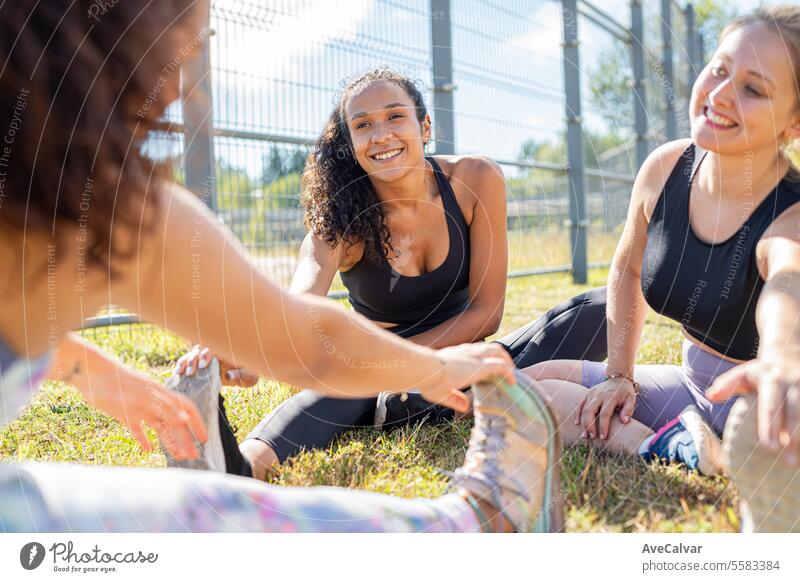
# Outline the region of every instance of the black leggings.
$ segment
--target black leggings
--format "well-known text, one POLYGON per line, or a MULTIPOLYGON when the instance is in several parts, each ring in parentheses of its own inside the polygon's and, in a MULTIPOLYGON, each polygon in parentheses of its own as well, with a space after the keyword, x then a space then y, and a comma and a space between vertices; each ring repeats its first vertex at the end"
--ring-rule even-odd
MULTIPOLYGON (((603 287, 586 292, 558 305, 533 322, 496 341, 507 349, 518 368, 525 368, 540 362, 556 359, 577 359, 602 361, 607 357, 605 308, 607 290, 603 287)), ((327 447, 336 437, 349 429, 373 425, 376 398, 346 399, 326 397, 310 390, 305 390, 285 401, 263 419, 248 437, 261 440, 273 449, 281 463, 302 450, 327 447)))

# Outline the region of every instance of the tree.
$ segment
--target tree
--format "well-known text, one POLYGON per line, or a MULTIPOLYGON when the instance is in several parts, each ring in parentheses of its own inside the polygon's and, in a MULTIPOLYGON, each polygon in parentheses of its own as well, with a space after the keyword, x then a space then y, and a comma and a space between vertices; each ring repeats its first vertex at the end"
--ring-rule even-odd
POLYGON ((292 174, 301 174, 305 166, 306 153, 304 149, 296 148, 292 150, 273 144, 270 148, 269 153, 263 157, 262 166, 261 182, 265 186, 281 177, 292 174))
POLYGON ((693 3, 698 30, 703 38, 704 58, 707 58, 715 48, 721 33, 725 26, 739 14, 735 3, 730 3, 724 4, 716 0, 695 0, 693 3))

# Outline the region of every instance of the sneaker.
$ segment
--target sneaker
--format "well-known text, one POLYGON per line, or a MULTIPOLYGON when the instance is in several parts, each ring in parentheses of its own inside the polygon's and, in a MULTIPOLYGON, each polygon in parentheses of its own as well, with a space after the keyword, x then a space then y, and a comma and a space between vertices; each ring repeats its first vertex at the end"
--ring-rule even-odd
POLYGON ((219 395, 221 387, 218 361, 214 357, 208 366, 198 370, 192 375, 179 375, 176 370, 164 386, 169 389, 188 397, 196 406, 207 427, 208 439, 204 445, 194 438, 194 443, 201 454, 197 459, 179 461, 173 458, 163 446, 169 467, 176 467, 200 470, 226 471, 225 455, 220 434, 219 409, 219 395))
POLYGON ((376 430, 393 430, 411 424, 422 424, 428 422, 432 424, 437 424, 453 420, 456 414, 452 409, 431 403, 426 400, 418 393, 401 393, 383 392, 378 395, 373 425, 376 430))
POLYGON ((640 449, 639 453, 646 461, 659 460, 665 462, 681 462, 689 469, 707 476, 721 475, 725 473, 720 439, 714 431, 705 421, 696 406, 690 405, 676 418, 666 424, 653 435, 640 449))
POLYGON ((723 451, 729 467, 730 475, 743 499, 743 531, 762 532, 800 533, 800 467, 788 465, 782 457, 781 451, 770 451, 760 445, 757 429, 757 407, 755 398, 741 397, 732 407, 725 427, 723 451))
POLYGON ((560 488, 560 443, 555 419, 535 381, 519 373, 515 373, 517 382, 514 386, 506 383, 483 383, 473 386, 475 424, 472 433, 464 465, 454 473, 451 488, 465 490, 475 497, 491 503, 516 530, 522 532, 539 532, 562 531, 564 524, 560 488))

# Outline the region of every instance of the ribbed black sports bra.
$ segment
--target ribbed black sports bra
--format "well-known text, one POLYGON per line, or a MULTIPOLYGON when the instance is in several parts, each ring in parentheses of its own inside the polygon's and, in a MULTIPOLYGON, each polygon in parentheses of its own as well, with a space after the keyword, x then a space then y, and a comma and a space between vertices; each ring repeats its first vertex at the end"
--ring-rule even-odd
POLYGON ((654 211, 647 230, 648 237, 642 267, 642 289, 647 303, 657 312, 681 323, 689 335, 723 355, 740 360, 751 360, 757 355, 759 337, 756 325, 756 307, 764 282, 758 271, 756 259, 756 246, 769 225, 784 211, 800 200, 800 183, 784 179, 775 188, 751 213, 737 232, 725 241, 713 244, 700 240, 692 229, 689 220, 689 203, 692 180, 705 152, 692 144, 681 156, 666 183, 654 211))
POLYGON ((389 330, 403 337, 409 337, 430 329, 464 311, 469 306, 469 286, 470 249, 469 230, 452 188, 437 162, 431 158, 426 158, 433 168, 447 223, 449 243, 449 251, 443 263, 432 271, 418 276, 404 276, 395 271, 385 258, 378 264, 363 259, 347 271, 341 273, 342 282, 349 291, 349 300, 355 311, 373 320, 397 325, 389 330))

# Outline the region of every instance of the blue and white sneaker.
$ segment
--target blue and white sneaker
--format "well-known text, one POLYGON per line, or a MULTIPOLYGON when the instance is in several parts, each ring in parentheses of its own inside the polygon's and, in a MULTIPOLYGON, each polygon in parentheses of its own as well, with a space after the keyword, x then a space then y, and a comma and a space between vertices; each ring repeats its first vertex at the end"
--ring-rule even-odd
POLYGON ((646 461, 658 460, 665 462, 681 462, 689 469, 708 476, 721 475, 725 473, 720 439, 714 431, 705 421, 700 412, 694 405, 690 405, 676 418, 664 425, 649 439, 642 443, 639 453, 646 461))

